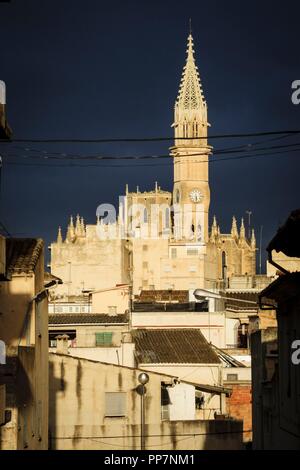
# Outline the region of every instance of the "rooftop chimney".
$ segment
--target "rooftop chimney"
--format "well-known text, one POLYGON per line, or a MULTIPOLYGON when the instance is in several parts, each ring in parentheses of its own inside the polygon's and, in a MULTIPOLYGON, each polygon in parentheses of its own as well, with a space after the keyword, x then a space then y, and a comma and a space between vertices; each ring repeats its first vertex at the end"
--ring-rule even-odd
POLYGON ((65 334, 61 335, 59 335, 55 338, 57 342, 56 349, 56 353, 60 354, 64 354, 67 355, 68 353, 68 344, 69 336, 65 334))

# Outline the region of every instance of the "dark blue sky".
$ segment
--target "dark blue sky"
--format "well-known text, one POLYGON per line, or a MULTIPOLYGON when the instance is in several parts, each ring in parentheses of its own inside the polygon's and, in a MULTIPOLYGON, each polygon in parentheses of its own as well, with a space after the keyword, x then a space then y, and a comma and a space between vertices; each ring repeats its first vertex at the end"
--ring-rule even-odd
MULTIPOLYGON (((191 16, 197 62, 208 107, 211 134, 256 132, 300 128, 300 107, 291 103, 291 82, 300 78, 299 42, 300 4, 295 1, 188 1, 140 1, 12 0, 11 3, 0 3, 0 78, 6 82, 8 119, 16 138, 101 138, 169 136, 172 132, 173 108, 185 59, 188 22, 191 16)), ((79 212, 90 223, 94 223, 96 208, 101 202, 115 202, 128 182, 130 188, 151 189, 156 179, 164 189, 172 189, 172 161, 163 160, 160 166, 133 166, 129 163, 123 168, 106 168, 100 163, 98 167, 77 168, 50 166, 9 166, 5 158, 2 178, 1 219, 12 234, 23 236, 41 236, 49 243, 56 235, 58 225, 65 226, 69 215, 79 212)), ((263 224, 264 246, 291 211, 299 206, 299 152, 215 163, 210 166, 211 215, 216 214, 223 232, 229 231, 233 213, 240 218, 248 208, 253 211, 253 224, 258 229, 263 224)), ((17 144, 43 151, 87 154, 98 153, 112 155, 165 154, 168 150, 168 142, 161 143, 67 144, 17 144)), ((250 138, 243 141, 231 140, 211 141, 217 149, 257 141, 250 138)), ((12 144, 0 144, 0 153, 5 157, 6 153, 29 154, 25 150, 11 148, 12 144)), ((37 161, 8 157, 12 161, 33 163, 37 161)), ((287 144, 298 140, 294 138, 281 141, 287 144)))

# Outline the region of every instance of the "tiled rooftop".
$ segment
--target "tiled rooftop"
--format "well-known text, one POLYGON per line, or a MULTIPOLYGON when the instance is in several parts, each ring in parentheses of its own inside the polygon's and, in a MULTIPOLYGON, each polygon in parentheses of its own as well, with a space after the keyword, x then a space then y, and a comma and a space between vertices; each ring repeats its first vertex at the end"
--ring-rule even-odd
POLYGON ((132 333, 135 346, 137 359, 140 364, 153 363, 169 363, 184 364, 188 363, 195 364, 219 364, 220 360, 215 352, 204 337, 200 330, 194 329, 179 329, 161 329, 133 330, 132 333))
POLYGON ((111 315, 105 314, 50 314, 49 317, 49 325, 59 325, 88 324, 124 324, 128 323, 128 315, 126 314, 111 315))
POLYGON ((6 238, 6 269, 7 275, 23 273, 28 273, 33 272, 35 268, 40 255, 43 249, 44 244, 42 239, 26 238, 6 238))

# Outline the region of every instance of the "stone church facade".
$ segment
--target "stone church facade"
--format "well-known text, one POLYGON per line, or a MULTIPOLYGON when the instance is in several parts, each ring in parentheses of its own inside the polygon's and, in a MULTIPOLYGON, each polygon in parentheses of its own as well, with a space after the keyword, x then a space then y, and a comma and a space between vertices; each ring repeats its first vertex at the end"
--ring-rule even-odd
POLYGON ((93 225, 85 225, 83 218, 77 217, 75 222, 71 217, 64 239, 60 227, 58 234, 57 241, 51 244, 51 273, 63 280, 63 284, 57 287, 57 293, 64 296, 79 295, 85 290, 96 290, 113 287, 117 284, 131 284, 135 295, 142 290, 162 290, 166 289, 183 290, 201 288, 213 290, 224 289, 230 277, 238 275, 256 275, 256 244, 254 230, 250 240, 246 237, 244 222, 238 227, 236 220, 233 216, 230 234, 222 234, 215 217, 209 228, 210 187, 209 182, 209 160, 212 150, 207 141, 207 108, 194 55, 192 34, 188 38, 187 57, 175 106, 173 127, 175 136, 174 145, 170 150, 170 156, 173 160, 174 172, 173 189, 172 193, 162 190, 156 183, 153 191, 143 192, 129 192, 127 185, 125 195, 121 198, 117 215, 108 221, 100 210, 97 214, 97 222, 93 225))

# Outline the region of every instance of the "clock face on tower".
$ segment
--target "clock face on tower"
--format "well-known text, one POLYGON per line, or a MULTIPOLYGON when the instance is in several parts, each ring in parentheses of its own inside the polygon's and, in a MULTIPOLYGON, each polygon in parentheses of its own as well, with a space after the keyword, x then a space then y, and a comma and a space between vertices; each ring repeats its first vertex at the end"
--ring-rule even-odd
POLYGON ((203 200, 203 196, 200 190, 196 189, 193 189, 189 194, 191 201, 196 203, 197 202, 201 202, 203 200))

